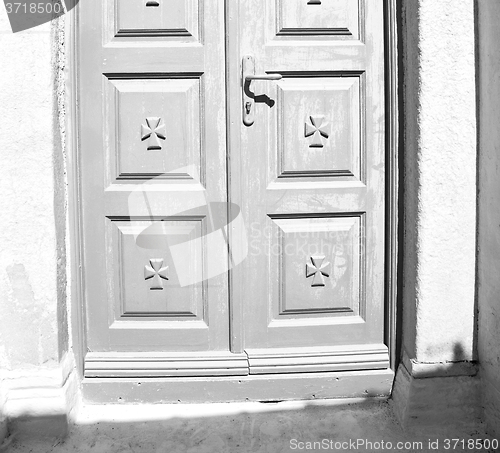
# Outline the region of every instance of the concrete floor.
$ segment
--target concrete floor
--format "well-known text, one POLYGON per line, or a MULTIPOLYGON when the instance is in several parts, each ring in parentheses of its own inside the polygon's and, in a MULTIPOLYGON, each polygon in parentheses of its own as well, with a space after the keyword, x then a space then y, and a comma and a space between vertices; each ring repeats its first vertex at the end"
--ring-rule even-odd
MULTIPOLYGON (((248 453, 276 453, 298 451, 388 451, 387 443, 392 442, 392 451, 409 452, 446 451, 444 442, 445 438, 473 439, 486 437, 482 425, 471 427, 461 427, 453 421, 446 426, 435 426, 404 431, 394 418, 390 402, 383 400, 331 400, 300 402, 265 403, 246 403, 158 406, 89 406, 82 411, 66 439, 62 440, 16 439, 15 433, 9 445, 4 447, 0 452, 67 453, 77 452, 94 453, 248 453), (339 442, 359 442, 371 441, 373 445, 362 444, 349 448, 334 443, 339 442), (429 448, 429 441, 439 441, 438 449, 429 448), (397 442, 423 442, 419 444, 398 446, 397 442), (297 442, 324 442, 315 446, 297 442), (385 441, 385 448, 375 442, 385 441), (326 448, 327 443, 334 448, 326 448)), ((495 451, 463 449, 458 445, 454 452, 495 451)))

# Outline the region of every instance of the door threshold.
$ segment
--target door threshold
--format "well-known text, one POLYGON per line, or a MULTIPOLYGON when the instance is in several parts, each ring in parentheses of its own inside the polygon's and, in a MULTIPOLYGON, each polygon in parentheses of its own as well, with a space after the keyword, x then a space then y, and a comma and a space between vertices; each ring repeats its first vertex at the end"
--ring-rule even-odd
POLYGON ((381 397, 390 396, 395 372, 390 369, 336 372, 272 374, 264 375, 164 378, 83 378, 83 388, 84 402, 91 404, 154 404, 177 403, 222 403, 252 401, 250 402, 304 400, 311 401, 325 399, 381 397))

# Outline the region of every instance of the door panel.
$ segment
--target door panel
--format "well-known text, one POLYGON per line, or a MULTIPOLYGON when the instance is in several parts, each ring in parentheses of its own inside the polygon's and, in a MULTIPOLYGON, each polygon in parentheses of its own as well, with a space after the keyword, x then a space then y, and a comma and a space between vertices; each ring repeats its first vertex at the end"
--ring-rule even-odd
POLYGON ((278 271, 271 279, 280 283, 277 295, 280 304, 274 304, 272 319, 293 319, 296 315, 311 320, 327 313, 331 316, 339 316, 344 323, 346 315, 358 317, 364 313, 364 306, 361 306, 362 286, 361 265, 361 243, 362 217, 330 217, 304 218, 294 217, 273 217, 274 237, 278 239, 271 246, 272 253, 271 268, 278 271), (304 264, 306 283, 304 285, 304 264))
POLYGON ((117 153, 110 153, 110 157, 116 159, 116 179, 150 179, 154 176, 158 179, 176 179, 190 176, 179 174, 177 170, 191 165, 200 175, 205 155, 205 146, 201 142, 202 105, 201 100, 202 89, 201 76, 176 78, 162 76, 162 78, 130 78, 126 79, 108 78, 106 93, 110 102, 108 118, 110 144, 117 153), (137 124, 141 126, 139 136, 142 145, 138 146, 137 124))
POLYGON ((359 4, 359 0, 278 0, 271 14, 276 18, 275 22, 277 26, 277 35, 292 35, 296 36, 321 35, 334 35, 345 38, 355 39, 359 39, 359 19, 360 15, 359 4))
MULTIPOLYGON (((81 151, 83 246, 86 291, 87 339, 86 376, 116 376, 135 375, 155 376, 242 374, 241 360, 229 352, 229 314, 227 272, 207 279, 207 235, 211 230, 208 202, 227 202, 226 192, 224 8, 223 1, 200 2, 179 0, 166 2, 107 0, 96 5, 84 4, 80 7, 82 42, 80 54, 81 151)), ((225 224, 225 213, 219 211, 219 222, 225 224)))
POLYGON ((387 368, 388 352, 384 342, 384 273, 385 189, 383 15, 382 2, 344 1, 278 1, 253 0, 240 3, 240 29, 239 58, 254 57, 257 74, 282 74, 280 81, 253 80, 248 90, 255 95, 254 124, 246 127, 240 119, 241 141, 241 208, 251 226, 249 257, 240 267, 241 277, 235 291, 242 287, 243 346, 250 358, 250 374, 348 369, 387 368), (255 11, 265 12, 263 20, 255 11))
POLYGON ((327 176, 349 176, 361 179, 361 126, 362 114, 360 110, 360 77, 333 77, 291 78, 277 83, 276 113, 277 117, 276 135, 278 163, 278 178, 319 178, 327 176))
POLYGON ((114 17, 116 17, 115 32, 117 36, 158 36, 181 37, 184 43, 187 37, 191 37, 193 41, 199 40, 200 15, 201 10, 203 3, 198 0, 170 1, 166 5, 164 1, 156 0, 152 0, 148 1, 140 0, 117 0, 114 6, 114 17))

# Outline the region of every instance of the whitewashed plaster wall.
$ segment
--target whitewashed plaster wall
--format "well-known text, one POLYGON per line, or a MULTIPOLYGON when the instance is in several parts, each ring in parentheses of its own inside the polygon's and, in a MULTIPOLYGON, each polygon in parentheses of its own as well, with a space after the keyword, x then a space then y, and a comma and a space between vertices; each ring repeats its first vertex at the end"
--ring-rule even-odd
POLYGON ((60 367, 68 352, 68 326, 66 288, 66 185, 64 146, 64 84, 60 83, 63 76, 64 56, 62 52, 64 41, 63 20, 45 24, 20 33, 12 34, 4 6, 0 10, 0 157, 0 387, 3 417, 21 420, 34 414, 49 418, 63 416, 66 411, 65 401, 61 390, 66 379, 60 367))
POLYGON ((405 144, 404 148, 405 184, 404 208, 405 212, 404 299, 404 348, 409 357, 421 362, 451 362, 468 361, 474 358, 475 239, 476 233, 476 102, 474 13, 473 0, 406 0, 404 15, 405 44, 403 49, 405 106, 405 144))
POLYGON ((483 382, 483 403, 485 407, 485 417, 493 434, 500 439, 500 1, 478 1, 479 99, 479 201, 478 268, 478 346, 481 378, 483 382))
POLYGON ((396 379, 394 398, 402 421, 419 419, 426 424, 456 417, 473 420, 479 416, 479 394, 478 380, 472 377, 476 372, 475 280, 476 276, 476 140, 475 16, 473 0, 402 0, 401 5, 401 37, 403 140, 404 189, 403 206, 404 213, 402 314, 403 318, 402 363, 396 379))

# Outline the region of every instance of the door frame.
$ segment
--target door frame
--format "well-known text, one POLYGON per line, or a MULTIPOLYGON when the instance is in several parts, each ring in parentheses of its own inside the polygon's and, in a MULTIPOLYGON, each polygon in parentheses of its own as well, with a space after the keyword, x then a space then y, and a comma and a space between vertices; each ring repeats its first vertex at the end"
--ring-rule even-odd
POLYGON ((401 120, 399 110, 399 104, 402 97, 400 93, 399 76, 402 66, 399 59, 398 46, 399 42, 398 33, 399 18, 397 0, 384 0, 385 39, 386 105, 386 215, 387 222, 386 239, 386 279, 385 296, 386 318, 386 343, 389 348, 390 368, 395 372, 399 364, 401 331, 402 327, 399 322, 399 295, 398 290, 402 277, 399 272, 403 249, 399 246, 402 239, 402 218, 403 210, 399 203, 402 184, 402 166, 399 157, 403 150, 400 139, 401 120))
MULTIPOLYGON (((297 376, 285 377, 294 380, 298 392, 288 395, 279 395, 282 376, 253 378, 253 383, 243 377, 209 379, 204 382, 208 392, 216 397, 206 399, 212 401, 226 401, 252 399, 289 399, 304 398, 310 385, 323 380, 325 385, 330 381, 337 389, 334 396, 366 396, 361 390, 365 384, 376 382, 389 393, 399 357, 400 339, 398 316, 398 283, 400 279, 398 268, 398 259, 402 253, 399 244, 399 220, 402 213, 399 208, 400 170, 398 155, 400 151, 399 84, 398 29, 397 0, 383 0, 384 7, 386 132, 386 217, 387 221, 385 263, 385 339, 390 354, 390 369, 383 373, 378 371, 330 373, 317 373, 315 377, 297 376), (267 389, 263 389, 264 380, 268 384, 267 389)), ((98 379, 84 378, 84 360, 87 347, 85 332, 85 275, 82 263, 83 237, 82 233, 80 167, 78 92, 79 88, 79 8, 74 8, 66 14, 65 33, 68 42, 66 59, 68 67, 66 82, 66 146, 68 189, 67 196, 68 242, 67 296, 70 302, 70 320, 60 325, 71 338, 77 373, 83 384, 83 391, 86 398, 96 402, 124 401, 153 402, 149 396, 153 392, 157 394, 163 383, 161 379, 151 379, 151 383, 138 388, 136 382, 108 382, 98 379)), ((239 162, 233 157, 229 159, 230 149, 239 149, 240 134, 231 134, 229 91, 227 89, 227 126, 226 131, 229 206, 241 199, 238 174, 239 162)), ((239 44, 237 38, 227 39, 228 35, 238 36, 238 14, 233 14, 239 3, 225 0, 226 18, 226 54, 236 54, 233 49, 239 44)), ((229 270, 230 326, 242 324, 241 304, 235 303, 233 287, 239 283, 236 276, 229 270)), ((203 378, 189 378, 175 386, 176 401, 195 401, 191 394, 193 383, 203 378)), ((243 351, 241 329, 230 328, 231 347, 234 352, 243 351)), ((327 391, 310 398, 333 397, 327 391)), ((229 87, 228 73, 229 63, 226 58, 226 87, 229 87)))

